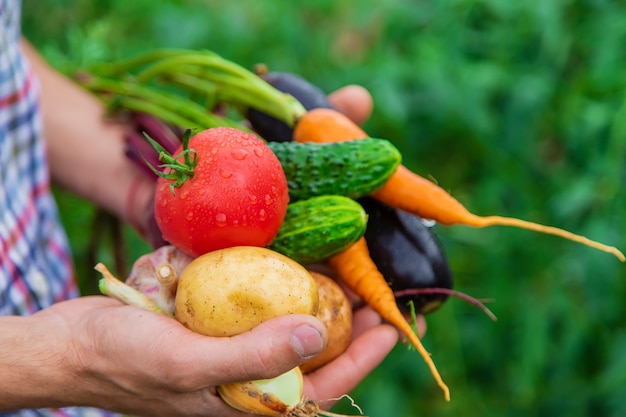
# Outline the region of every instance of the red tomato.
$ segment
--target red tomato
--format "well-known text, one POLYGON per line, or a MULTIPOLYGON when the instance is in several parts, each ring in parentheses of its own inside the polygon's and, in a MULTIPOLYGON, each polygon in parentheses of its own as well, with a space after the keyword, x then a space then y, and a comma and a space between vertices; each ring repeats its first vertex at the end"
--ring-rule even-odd
MULTIPOLYGON (((244 245, 264 247, 269 244, 277 234, 285 216, 289 199, 287 181, 279 160, 267 145, 256 136, 233 128, 220 127, 206 130, 189 139, 188 149, 194 149, 197 163, 194 169, 194 175, 172 191, 170 185, 177 181, 163 178, 158 179, 155 197, 155 212, 156 220, 165 240, 194 257, 211 251, 228 247, 244 245)), ((174 155, 178 155, 183 151, 182 145, 174 155)))

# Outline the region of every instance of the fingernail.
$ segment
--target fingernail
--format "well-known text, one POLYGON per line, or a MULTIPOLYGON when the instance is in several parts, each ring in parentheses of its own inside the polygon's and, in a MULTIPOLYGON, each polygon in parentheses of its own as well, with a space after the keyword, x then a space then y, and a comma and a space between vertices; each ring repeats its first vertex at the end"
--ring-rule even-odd
POLYGON ((309 325, 303 325, 298 327, 292 332, 291 343, 294 350, 301 358, 306 359, 314 356, 322 351, 324 347, 323 337, 317 329, 309 325))

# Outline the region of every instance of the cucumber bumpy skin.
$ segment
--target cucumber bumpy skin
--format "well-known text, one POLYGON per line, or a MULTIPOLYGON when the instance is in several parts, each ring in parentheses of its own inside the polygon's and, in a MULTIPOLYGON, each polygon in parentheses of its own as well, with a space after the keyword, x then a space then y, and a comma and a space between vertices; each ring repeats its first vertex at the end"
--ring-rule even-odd
POLYGON ((321 262, 344 249, 364 235, 367 225, 368 217, 364 209, 358 202, 347 197, 336 195, 325 195, 313 197, 289 204, 285 218, 277 235, 268 248, 287 256, 303 265, 307 265, 321 262))
POLYGON ((280 161, 288 181, 290 201, 294 202, 316 196, 329 195, 340 195, 355 199, 366 196, 382 187, 401 162, 402 158, 400 151, 388 140, 373 138, 365 138, 359 140, 331 143, 267 142, 270 148, 276 155, 280 161))

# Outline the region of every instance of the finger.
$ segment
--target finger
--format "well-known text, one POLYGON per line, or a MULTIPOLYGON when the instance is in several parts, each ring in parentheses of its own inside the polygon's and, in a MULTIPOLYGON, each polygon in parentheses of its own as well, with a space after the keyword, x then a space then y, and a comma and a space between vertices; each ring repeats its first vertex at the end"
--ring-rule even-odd
POLYGON ((353 312, 353 316, 352 339, 354 340, 360 337, 364 333, 371 328, 379 325, 382 323, 382 319, 378 314, 368 307, 363 307, 358 309, 353 312))
POLYGON ((357 85, 348 85, 330 94, 328 98, 333 107, 353 120, 355 123, 360 124, 364 123, 369 117, 373 108, 373 100, 371 95, 368 90, 361 86, 357 85))
POLYGON ((299 365, 322 351, 326 345, 328 336, 325 326, 316 317, 305 315, 286 315, 268 321, 256 327, 250 331, 234 337, 213 338, 212 342, 218 342, 218 346, 212 345, 209 351, 197 352, 200 357, 205 356, 209 362, 206 368, 219 383, 225 383, 270 378, 277 376, 299 365))
POLYGON ((427 323, 423 315, 418 315, 416 318, 416 324, 418 331, 418 337, 423 338, 426 332, 427 328, 427 323))
MULTIPOLYGON (((343 354, 327 365, 312 373, 307 375, 305 385, 305 397, 320 401, 338 398, 354 389, 358 383, 364 379, 370 372, 378 366, 394 347, 398 340, 398 332, 390 325, 380 325, 368 330, 353 342, 343 354)), ((323 402, 325 407, 333 404, 323 402)))

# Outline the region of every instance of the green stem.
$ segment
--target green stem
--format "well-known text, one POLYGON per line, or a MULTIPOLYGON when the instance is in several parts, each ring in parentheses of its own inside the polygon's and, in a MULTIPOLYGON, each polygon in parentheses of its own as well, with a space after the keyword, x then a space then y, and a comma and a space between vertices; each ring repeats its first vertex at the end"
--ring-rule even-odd
POLYGON ((189 149, 189 142, 191 135, 191 129, 185 131, 182 141, 182 152, 176 156, 172 155, 157 142, 147 135, 145 137, 159 154, 159 161, 165 162, 159 166, 162 168, 169 168, 169 172, 160 171, 155 167, 148 165, 156 175, 171 181, 169 186, 173 195, 175 195, 175 188, 182 186, 187 181, 195 176, 195 167, 197 163, 197 155, 194 149, 189 149), (182 156, 183 160, 179 160, 182 156))
POLYGON ((167 315, 173 318, 172 314, 164 310, 148 297, 139 291, 131 287, 117 278, 108 270, 104 264, 98 263, 95 267, 96 270, 101 273, 103 277, 99 282, 99 289, 103 294, 117 299, 125 304, 137 307, 154 312, 167 315))
POLYGON ((182 128, 196 127, 200 129, 223 126, 242 128, 240 124, 229 119, 220 117, 194 102, 169 93, 136 83, 132 81, 108 79, 92 76, 82 82, 84 87, 91 91, 100 95, 111 104, 123 103, 135 105, 139 104, 137 100, 145 101, 144 109, 152 109, 151 114, 157 117, 172 115, 173 111, 168 109, 175 109, 179 116, 174 118, 180 120, 174 124, 182 128), (180 125, 185 120, 194 124, 180 125), (118 95, 120 97, 105 98, 112 94, 118 95))
POLYGON ((178 113, 154 104, 152 101, 148 101, 127 96, 118 96, 107 99, 104 95, 102 98, 109 107, 113 109, 117 108, 121 108, 140 113, 149 114, 156 117, 166 123, 182 128, 182 129, 198 125, 197 121, 186 118, 178 113))
POLYGON ((113 76, 122 75, 135 72, 148 65, 166 58, 170 58, 189 53, 191 51, 183 49, 156 49, 134 57, 109 63, 102 63, 91 66, 88 70, 88 72, 102 76, 113 76))
POLYGON ((221 75, 218 80, 212 80, 210 76, 198 70, 194 73, 189 70, 175 73, 167 76, 166 80, 186 89, 191 92, 201 93, 212 96, 214 102, 234 103, 245 108, 255 108, 273 116, 292 126, 305 111, 301 109, 301 104, 296 101, 297 105, 293 104, 294 98, 286 94, 257 88, 246 80, 226 75, 221 75))
POLYGON ((139 72, 138 76, 138 80, 143 83, 160 75, 175 72, 177 68, 189 66, 197 66, 213 73, 217 73, 228 74, 247 79, 252 83, 266 83, 255 74, 241 66, 231 61, 225 59, 213 53, 191 51, 187 54, 183 54, 172 57, 167 57, 158 61, 145 69, 139 72))
POLYGON ((218 103, 219 92, 220 88, 213 82, 202 79, 187 73, 179 73, 165 76, 162 82, 174 85, 189 94, 190 99, 196 102, 202 102, 203 107, 209 110, 213 109, 218 103))
POLYGON ((253 72, 208 50, 160 49, 127 60, 109 64, 101 64, 91 68, 91 75, 120 78, 135 73, 133 83, 145 86, 152 80, 174 80, 189 91, 201 92, 209 97, 213 97, 212 103, 223 102, 247 109, 251 107, 269 114, 292 126, 307 111, 295 98, 276 89, 253 72), (198 82, 202 81, 202 85, 194 84, 194 80, 198 82), (193 77, 188 79, 183 77, 193 77))
POLYGON ((307 111, 295 98, 276 89, 252 72, 232 62, 213 54, 209 55, 201 53, 193 52, 186 55, 181 55, 159 61, 140 72, 137 76, 137 81, 143 84, 155 78, 168 78, 182 74, 192 75, 215 83, 220 86, 219 91, 224 91, 224 96, 226 103, 231 100, 237 104, 253 107, 279 118, 292 126, 298 118, 307 111), (245 93, 239 91, 244 89, 245 93))

